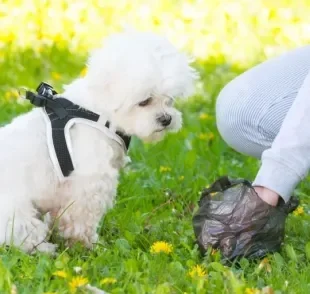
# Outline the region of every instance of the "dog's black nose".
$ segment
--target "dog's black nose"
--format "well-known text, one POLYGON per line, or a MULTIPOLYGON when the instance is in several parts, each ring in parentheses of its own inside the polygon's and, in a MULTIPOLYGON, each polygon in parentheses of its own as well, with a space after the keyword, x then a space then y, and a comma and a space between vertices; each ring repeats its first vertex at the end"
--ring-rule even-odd
POLYGON ((158 117, 157 120, 161 125, 166 127, 166 126, 170 125, 172 118, 170 115, 166 114, 165 115, 158 117))

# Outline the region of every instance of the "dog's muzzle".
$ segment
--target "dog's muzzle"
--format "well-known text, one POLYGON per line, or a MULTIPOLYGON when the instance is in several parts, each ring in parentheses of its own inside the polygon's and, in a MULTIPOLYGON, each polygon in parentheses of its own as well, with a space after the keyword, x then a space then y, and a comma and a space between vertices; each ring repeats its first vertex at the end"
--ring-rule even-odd
POLYGON ((172 120, 172 117, 170 115, 166 114, 164 115, 163 115, 157 118, 157 122, 163 126, 165 127, 169 126, 172 120))

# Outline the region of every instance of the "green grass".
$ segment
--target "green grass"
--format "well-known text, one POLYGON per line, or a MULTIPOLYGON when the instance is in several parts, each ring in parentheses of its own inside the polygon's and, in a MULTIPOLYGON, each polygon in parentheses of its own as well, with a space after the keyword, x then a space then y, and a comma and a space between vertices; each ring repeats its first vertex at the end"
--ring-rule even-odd
MULTIPOLYGON (((310 188, 308 181, 304 181, 296 192, 300 195, 306 214, 299 216, 292 215, 288 218, 285 242, 280 253, 268 256, 271 272, 268 271, 268 266, 260 268, 259 263, 242 260, 240 267, 221 267, 219 254, 208 254, 204 257, 199 255, 195 242, 191 220, 193 214, 197 206, 198 194, 202 187, 209 184, 219 176, 227 174, 233 177, 242 177, 253 179, 259 167, 257 160, 242 155, 229 148, 218 134, 214 117, 214 102, 221 88, 230 80, 245 69, 239 69, 225 64, 205 63, 196 64, 202 75, 202 83, 197 96, 180 105, 184 116, 184 127, 179 133, 170 135, 163 141, 156 145, 145 145, 135 138, 130 149, 132 164, 123 171, 118 192, 116 205, 105 217, 100 228, 100 243, 91 252, 78 245, 71 248, 60 246, 57 257, 53 258, 43 254, 27 255, 14 248, 0 248, 0 293, 9 293, 13 283, 17 287, 18 293, 31 294, 48 292, 69 293, 69 283, 72 276, 82 276, 88 278, 90 284, 112 293, 250 293, 246 288, 261 288, 269 286, 277 293, 310 293, 310 246, 308 242, 310 237, 309 197, 307 195, 310 188), (173 245, 173 252, 169 254, 152 255, 149 247, 156 241, 165 241, 173 245), (204 265, 208 274, 205 278, 195 279, 188 275, 190 268, 197 264, 204 265), (100 281, 106 277, 113 277, 118 281, 110 285, 100 285, 100 281), (57 270, 65 271, 69 277, 63 278, 52 275, 57 270), (213 140, 202 140, 198 135, 214 133, 213 140), (199 118, 201 113, 209 114, 211 119, 203 120, 199 118), (172 171, 160 172, 160 166, 170 167, 172 171), (73 267, 82 267, 81 273, 75 274, 73 267)), ((0 97, 10 96, 7 92, 19 86, 36 87, 42 80, 53 83, 57 89, 61 84, 70 82, 82 70, 86 55, 77 56, 64 49, 50 48, 38 55, 30 50, 25 52, 15 52, 8 47, 0 64, 0 97), (60 80, 51 80, 52 72, 61 73, 60 80)), ((7 123, 15 116, 30 109, 28 103, 17 101, 13 98, 1 98, 0 118, 3 124, 7 123)), ((87 293, 80 289, 78 293, 87 293)))

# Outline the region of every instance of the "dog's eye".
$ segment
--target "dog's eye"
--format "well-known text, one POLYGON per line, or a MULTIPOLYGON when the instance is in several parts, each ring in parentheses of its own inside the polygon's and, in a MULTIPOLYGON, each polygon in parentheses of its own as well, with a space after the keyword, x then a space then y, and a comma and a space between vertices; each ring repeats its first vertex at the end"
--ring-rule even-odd
POLYGON ((166 102, 167 107, 168 106, 172 106, 174 102, 174 100, 172 99, 167 99, 166 102))
POLYGON ((150 96, 149 98, 139 103, 139 106, 143 107, 149 105, 151 103, 152 99, 150 96))

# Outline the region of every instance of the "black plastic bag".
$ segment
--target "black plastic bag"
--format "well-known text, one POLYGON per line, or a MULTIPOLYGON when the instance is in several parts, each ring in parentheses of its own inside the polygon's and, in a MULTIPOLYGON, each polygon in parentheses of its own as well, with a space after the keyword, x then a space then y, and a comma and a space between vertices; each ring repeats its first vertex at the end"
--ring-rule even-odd
POLYGON ((262 258, 268 254, 279 250, 284 239, 285 225, 286 218, 288 214, 295 210, 299 203, 297 198, 292 196, 289 202, 286 203, 281 199, 276 207, 270 205, 260 199, 250 182, 244 179, 230 180, 227 176, 223 176, 216 181, 208 188, 203 190, 200 198, 198 211, 193 215, 193 226, 198 245, 202 253, 205 253, 209 247, 220 250, 223 258, 227 260, 232 261, 241 257, 252 258, 262 258))

